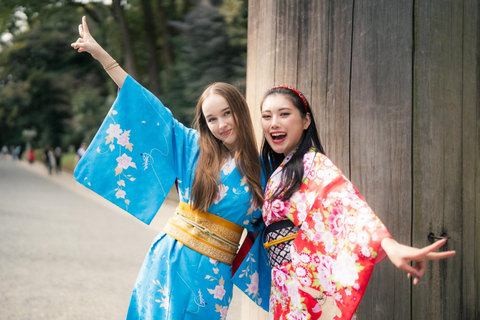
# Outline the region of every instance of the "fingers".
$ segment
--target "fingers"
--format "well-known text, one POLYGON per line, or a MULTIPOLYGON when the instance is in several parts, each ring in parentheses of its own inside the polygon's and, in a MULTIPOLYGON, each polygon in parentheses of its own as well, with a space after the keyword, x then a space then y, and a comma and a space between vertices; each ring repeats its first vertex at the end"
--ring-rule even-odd
POLYGON ((416 276, 418 275, 418 270, 408 264, 403 264, 397 267, 405 271, 409 274, 416 276))
POLYGON ((429 260, 438 260, 447 258, 452 256, 456 254, 456 252, 452 250, 453 251, 437 252, 433 252, 445 244, 447 240, 445 238, 434 243, 419 250, 417 257, 424 257, 424 259, 429 260))
POLYGON ((415 262, 415 265, 416 273, 413 280, 413 284, 416 285, 419 283, 420 279, 424 274, 426 270, 426 265, 425 261, 418 261, 420 262, 415 262))
MULTIPOLYGON (((416 276, 414 276, 413 280, 413 284, 416 285, 419 283, 420 277, 416 276)), ((412 274, 410 273, 408 273, 407 276, 409 279, 411 278, 412 274)))
POLYGON ((426 270, 426 265, 425 261, 418 261, 420 262, 415 262, 415 268, 417 271, 416 275, 417 275, 418 279, 419 278, 423 276, 426 270))
POLYGON ((84 42, 82 38, 78 38, 76 42, 72 43, 71 46, 75 49, 76 49, 83 46, 84 44, 84 42))
POLYGON ((85 47, 87 39, 86 41, 86 37, 88 38, 89 34, 89 30, 88 27, 86 20, 86 16, 82 16, 82 22, 83 23, 78 26, 78 31, 80 36, 75 43, 70 44, 74 49, 78 49, 78 52, 82 52, 86 51, 85 47))
POLYGON ((84 39, 79 38, 76 42, 71 44, 72 47, 77 50, 77 48, 79 53, 80 53, 85 51, 85 47, 84 49, 85 44, 83 40, 84 39))
POLYGON ((83 16, 82 19, 82 23, 84 32, 88 34, 89 34, 89 30, 86 19, 86 16, 83 16))
POLYGON ((445 244, 447 240, 446 239, 442 239, 442 240, 437 241, 432 244, 427 246, 420 249, 419 250, 417 256, 425 256, 432 252, 436 250, 445 244))
POLYGON ((428 260, 438 260, 447 258, 455 255, 456 253, 456 251, 448 251, 444 252, 433 252, 429 253, 424 257, 428 260))

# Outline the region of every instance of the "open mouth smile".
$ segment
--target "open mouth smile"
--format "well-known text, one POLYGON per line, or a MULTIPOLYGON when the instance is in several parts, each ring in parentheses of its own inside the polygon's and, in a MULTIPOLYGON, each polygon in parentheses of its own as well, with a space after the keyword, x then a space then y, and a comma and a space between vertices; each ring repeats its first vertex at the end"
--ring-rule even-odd
POLYGON ((279 143, 283 142, 286 138, 287 134, 282 132, 275 132, 270 134, 271 137, 273 142, 275 143, 279 143))

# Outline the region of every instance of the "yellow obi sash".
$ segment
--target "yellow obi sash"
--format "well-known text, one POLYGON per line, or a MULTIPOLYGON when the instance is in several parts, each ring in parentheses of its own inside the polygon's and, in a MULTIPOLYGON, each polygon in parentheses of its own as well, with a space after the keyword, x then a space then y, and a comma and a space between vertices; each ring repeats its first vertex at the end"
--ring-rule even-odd
POLYGON ((208 212, 201 212, 195 211, 188 203, 180 202, 175 212, 174 216, 170 218, 164 229, 166 233, 190 248, 204 255, 231 266, 236 254, 243 230, 241 226, 208 212))

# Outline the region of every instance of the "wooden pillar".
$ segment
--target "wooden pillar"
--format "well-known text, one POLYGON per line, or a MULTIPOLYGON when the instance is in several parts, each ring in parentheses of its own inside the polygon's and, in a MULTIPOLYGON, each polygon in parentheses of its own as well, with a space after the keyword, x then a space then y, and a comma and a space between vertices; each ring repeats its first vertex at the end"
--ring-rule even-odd
MULTIPOLYGON (((321 138, 327 154, 357 187, 396 239, 402 243, 422 247, 430 243, 426 236, 431 232, 438 236, 445 231, 450 238, 447 248, 457 250, 457 256, 446 261, 428 263, 427 274, 414 289, 404 273, 386 261, 377 266, 365 296, 358 309, 359 319, 480 319, 480 155, 480 41, 479 4, 477 0, 378 1, 332 0, 249 0, 249 18, 247 72, 247 100, 252 111, 259 141, 261 137, 259 104, 265 91, 276 84, 288 84, 296 87, 305 94, 312 106, 321 138)), ((243 319, 266 319, 266 313, 247 311, 243 319)))

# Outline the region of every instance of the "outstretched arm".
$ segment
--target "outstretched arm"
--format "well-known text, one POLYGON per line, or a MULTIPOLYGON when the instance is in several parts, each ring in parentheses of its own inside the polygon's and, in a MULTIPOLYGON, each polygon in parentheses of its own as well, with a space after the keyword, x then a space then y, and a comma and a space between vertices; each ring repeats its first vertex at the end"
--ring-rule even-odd
POLYGON ((398 268, 407 271, 409 278, 412 274, 414 276, 413 285, 418 284, 420 278, 424 273, 426 269, 426 260, 438 260, 450 257, 455 255, 456 251, 434 252, 434 251, 442 246, 446 243, 446 239, 438 241, 430 245, 420 249, 400 244, 392 238, 386 238, 382 240, 381 245, 392 263, 398 268), (410 261, 414 261, 414 266, 410 266, 410 261))
POLYGON ((78 38, 76 42, 71 44, 73 48, 78 50, 79 53, 83 52, 87 52, 91 54, 93 58, 99 61, 105 69, 108 74, 117 85, 117 86, 121 88, 127 76, 127 74, 116 62, 95 40, 90 33, 88 27, 85 15, 82 19, 82 24, 79 25, 79 32, 80 38, 78 38))

